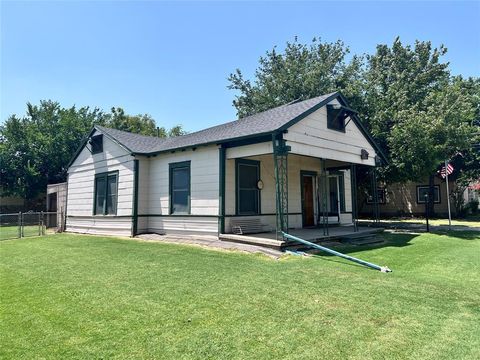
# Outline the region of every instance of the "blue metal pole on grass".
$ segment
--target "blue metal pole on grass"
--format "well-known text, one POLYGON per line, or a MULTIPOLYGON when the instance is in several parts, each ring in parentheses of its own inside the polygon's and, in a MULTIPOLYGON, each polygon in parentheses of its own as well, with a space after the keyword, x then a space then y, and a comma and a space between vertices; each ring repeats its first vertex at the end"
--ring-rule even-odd
POLYGON ((384 267, 350 256, 325 247, 291 235, 286 233, 282 232, 283 237, 288 239, 302 243, 309 246, 323 251, 328 253, 354 262, 386 273, 392 271, 388 267, 384 266, 384 267))

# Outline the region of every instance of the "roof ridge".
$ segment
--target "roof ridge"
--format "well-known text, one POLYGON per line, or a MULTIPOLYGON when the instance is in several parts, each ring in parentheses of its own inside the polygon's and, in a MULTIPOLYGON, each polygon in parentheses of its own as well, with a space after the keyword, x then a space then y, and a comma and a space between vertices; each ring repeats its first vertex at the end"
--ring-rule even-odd
POLYGON ((168 138, 157 137, 159 136, 147 135, 141 134, 129 131, 122 130, 114 128, 104 126, 100 125, 95 125, 94 127, 100 130, 112 130, 116 132, 119 132, 130 135, 152 139, 157 139, 161 141, 163 141, 167 139, 168 138))

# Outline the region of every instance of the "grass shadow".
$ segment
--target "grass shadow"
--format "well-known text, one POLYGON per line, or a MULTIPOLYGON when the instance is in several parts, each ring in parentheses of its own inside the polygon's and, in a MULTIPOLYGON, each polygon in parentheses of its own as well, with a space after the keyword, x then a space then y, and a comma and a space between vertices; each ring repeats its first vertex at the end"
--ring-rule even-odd
MULTIPOLYGON (((402 247, 409 246, 413 238, 419 236, 419 234, 405 233, 390 233, 386 234, 380 234, 375 237, 382 238, 384 241, 375 243, 359 245, 347 244, 349 243, 334 245, 326 245, 326 247, 340 252, 344 254, 355 253, 377 249, 387 247, 402 247)), ((332 257, 335 256, 320 250, 309 248, 305 248, 300 250, 302 251, 323 257, 332 257)))

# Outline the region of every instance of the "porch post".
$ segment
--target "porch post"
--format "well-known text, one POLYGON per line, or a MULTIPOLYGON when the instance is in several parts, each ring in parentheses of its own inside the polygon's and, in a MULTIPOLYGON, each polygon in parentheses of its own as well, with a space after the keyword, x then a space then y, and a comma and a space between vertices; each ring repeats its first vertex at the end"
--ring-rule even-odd
POLYGON ((219 234, 225 233, 225 181, 226 175, 225 171, 226 163, 225 165, 226 157, 226 149, 220 144, 219 153, 219 217, 218 222, 219 220, 218 230, 219 234))
POLYGON ((351 163, 350 168, 351 192, 352 202, 352 219, 354 228, 354 232, 358 232, 357 219, 357 203, 356 172, 356 165, 351 163))
POLYGON ((288 232, 288 171, 287 160, 290 147, 286 145, 285 141, 282 137, 282 134, 277 134, 272 134, 273 156, 275 180, 276 198, 276 239, 283 239, 281 232, 288 232))
POLYGON ((376 167, 373 167, 371 171, 371 184, 372 190, 373 212, 374 222, 377 223, 379 222, 379 217, 378 196, 377 184, 376 173, 376 167))
POLYGON ((328 192, 328 183, 327 185, 328 180, 326 166, 326 161, 325 159, 321 159, 321 175, 322 182, 321 180, 322 186, 321 185, 322 193, 322 215, 323 219, 322 223, 323 227, 323 233, 325 236, 329 235, 328 220, 328 204, 327 200, 328 192))

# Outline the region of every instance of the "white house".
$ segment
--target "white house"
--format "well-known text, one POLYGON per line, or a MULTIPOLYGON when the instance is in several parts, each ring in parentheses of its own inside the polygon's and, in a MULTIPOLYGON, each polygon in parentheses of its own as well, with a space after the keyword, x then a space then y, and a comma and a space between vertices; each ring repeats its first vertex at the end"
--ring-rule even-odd
POLYGON ((384 157, 358 118, 354 110, 350 109, 342 95, 337 92, 302 101, 295 101, 270 110, 183 136, 166 139, 144 136, 97 126, 90 133, 75 155, 69 166, 68 177, 66 230, 72 232, 134 236, 141 233, 162 233, 215 234, 236 232, 244 230, 256 231, 260 227, 281 230, 295 228, 323 226, 327 223, 350 224, 356 219, 355 180, 351 175, 356 165, 377 166, 384 157))

